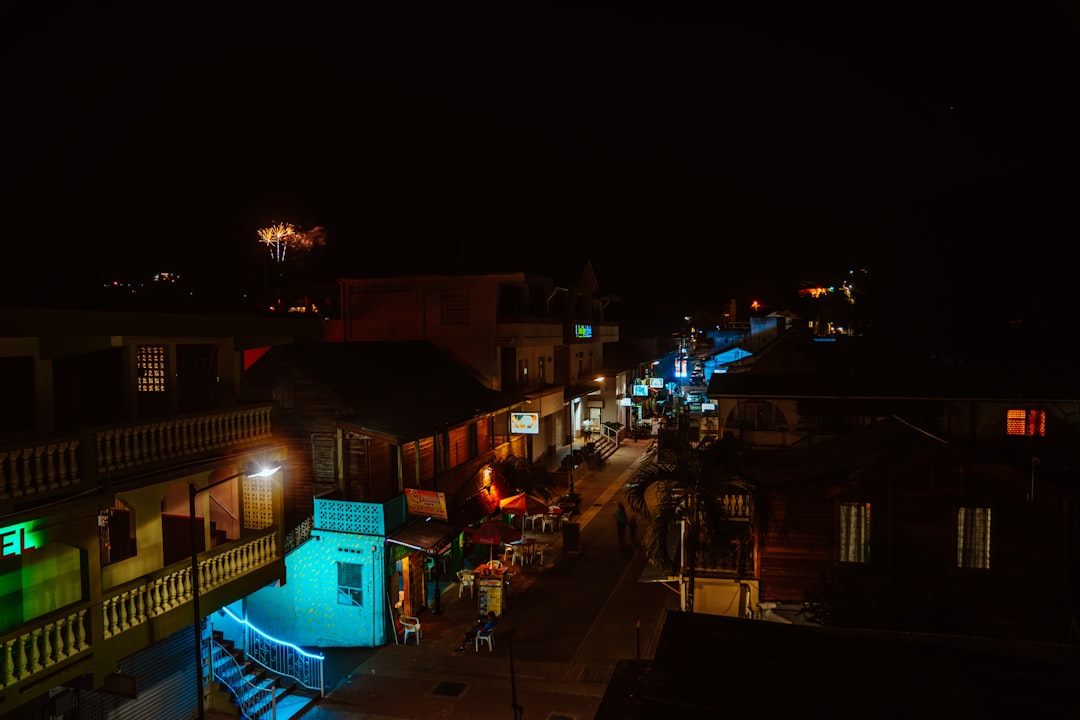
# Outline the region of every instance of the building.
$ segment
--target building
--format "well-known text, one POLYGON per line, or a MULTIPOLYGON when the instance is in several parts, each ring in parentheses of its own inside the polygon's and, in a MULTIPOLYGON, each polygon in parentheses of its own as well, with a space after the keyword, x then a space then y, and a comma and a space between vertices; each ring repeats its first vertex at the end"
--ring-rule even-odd
POLYGON ((22 310, 0 316, 0 363, 5 403, 0 440, 0 511, 3 515, 3 656, 0 660, 0 712, 5 717, 60 715, 73 707, 93 717, 184 717, 215 701, 210 680, 211 633, 202 618, 268 584, 285 583, 283 475, 278 470, 287 463, 287 449, 273 436, 273 405, 242 402, 243 370, 247 359, 271 346, 319 335, 322 326, 294 319, 266 320, 144 314, 22 310), (208 659, 200 669, 193 666, 195 658, 208 659))
POLYGON ((535 429, 527 444, 527 458, 538 461, 580 437, 583 423, 621 422, 618 397, 627 396, 626 381, 605 377, 604 345, 619 341, 618 323, 604 320, 604 310, 613 299, 603 294, 588 262, 579 275, 563 287, 553 278, 521 272, 467 275, 405 276, 340 280, 340 319, 328 322, 328 341, 423 340, 439 348, 486 387, 529 397, 524 411, 535 415, 535 429))

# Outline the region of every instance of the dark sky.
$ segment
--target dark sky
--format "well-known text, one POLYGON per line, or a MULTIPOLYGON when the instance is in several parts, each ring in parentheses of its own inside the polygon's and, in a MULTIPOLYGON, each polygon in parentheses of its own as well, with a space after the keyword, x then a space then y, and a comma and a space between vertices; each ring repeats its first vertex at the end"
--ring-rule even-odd
POLYGON ((991 307, 1076 302, 1056 284, 1075 275, 1062 255, 1075 257, 1078 141, 1077 14, 1050 3, 951 11, 905 6, 869 15, 831 12, 775 17, 665 17, 608 9, 562 9, 539 5, 498 14, 405 16, 274 14, 138 14, 95 8, 3 11, 8 247, 3 297, 31 294, 39 263, 56 268, 43 282, 69 288, 88 278, 145 276, 166 269, 212 284, 252 277, 264 261, 255 231, 276 221, 326 228, 327 246, 305 263, 351 277, 412 272, 527 270, 550 273, 591 260, 603 287, 623 298, 621 313, 632 315, 654 304, 678 312, 717 308, 730 297, 776 302, 799 280, 830 281, 851 267, 866 267, 891 294, 910 293, 903 302, 991 307))

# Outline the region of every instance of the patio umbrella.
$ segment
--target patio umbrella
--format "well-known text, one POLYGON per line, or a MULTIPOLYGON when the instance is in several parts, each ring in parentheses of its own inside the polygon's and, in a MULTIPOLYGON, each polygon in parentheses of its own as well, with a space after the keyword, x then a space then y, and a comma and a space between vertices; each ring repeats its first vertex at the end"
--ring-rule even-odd
POLYGON ((525 518, 529 515, 534 515, 541 514, 547 511, 548 505, 537 499, 524 493, 520 493, 504 499, 500 501, 499 506, 502 511, 517 515, 521 515, 523 519, 522 533, 524 533, 525 527, 525 518))
POLYGON ((513 527, 499 519, 495 518, 486 521, 478 526, 465 528, 463 532, 469 535, 475 544, 490 545, 489 563, 492 558, 495 545, 502 545, 522 540, 522 533, 513 527))

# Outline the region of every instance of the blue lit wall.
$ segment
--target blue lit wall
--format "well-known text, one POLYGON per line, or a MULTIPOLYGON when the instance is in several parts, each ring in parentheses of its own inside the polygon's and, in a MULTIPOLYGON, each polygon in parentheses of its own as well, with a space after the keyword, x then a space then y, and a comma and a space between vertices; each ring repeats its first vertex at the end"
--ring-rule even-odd
POLYGON ((391 642, 389 608, 386 592, 384 537, 314 530, 311 538, 286 556, 286 583, 279 587, 267 587, 249 596, 246 601, 247 619, 266 633, 302 647, 378 647, 391 642), (338 563, 348 563, 361 566, 363 592, 358 605, 348 604, 348 597, 338 592, 338 563))

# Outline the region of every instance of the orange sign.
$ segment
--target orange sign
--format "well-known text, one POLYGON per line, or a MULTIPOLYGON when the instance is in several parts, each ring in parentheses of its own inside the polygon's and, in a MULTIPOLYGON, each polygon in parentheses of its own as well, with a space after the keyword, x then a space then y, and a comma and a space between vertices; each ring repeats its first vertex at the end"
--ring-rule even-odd
POLYGON ((429 517, 435 517, 448 520, 448 516, 445 499, 445 494, 440 492, 425 491, 417 489, 406 489, 405 493, 408 512, 415 515, 429 517))

